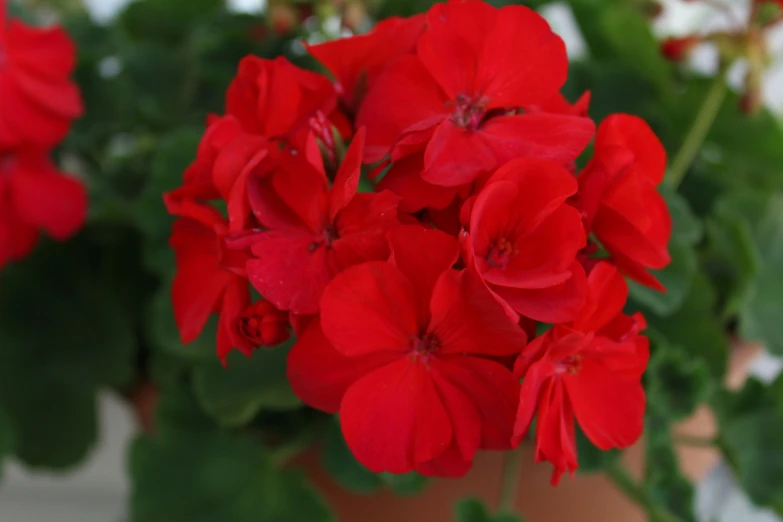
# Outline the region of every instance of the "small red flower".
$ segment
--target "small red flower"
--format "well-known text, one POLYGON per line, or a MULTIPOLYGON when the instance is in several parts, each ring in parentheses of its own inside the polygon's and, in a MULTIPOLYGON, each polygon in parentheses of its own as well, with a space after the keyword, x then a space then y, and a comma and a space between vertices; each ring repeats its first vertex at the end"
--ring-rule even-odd
POLYGON ((284 342, 290 338, 288 314, 277 309, 270 303, 262 299, 253 304, 243 312, 238 319, 238 328, 240 333, 254 346, 274 347, 284 342))
POLYGON ((560 322, 573 319, 584 304, 586 287, 584 271, 576 260, 576 255, 586 244, 579 212, 565 203, 577 190, 577 181, 565 168, 553 163, 540 160, 519 159, 508 163, 492 175, 478 196, 468 201, 463 213, 468 224, 463 237, 463 256, 467 265, 475 270, 495 294, 512 309, 526 317, 545 322, 560 322))
POLYGON ((638 334, 647 325, 641 313, 629 316, 622 314, 629 290, 623 278, 611 264, 601 262, 589 274, 590 300, 572 323, 556 325, 528 345, 520 355, 515 366, 515 375, 523 379, 513 441, 518 444, 526 434, 537 410, 536 447, 536 461, 549 460, 554 466, 552 484, 557 484, 563 472, 572 472, 578 468, 574 418, 587 436, 599 449, 625 448, 636 442, 642 433, 645 407, 645 394, 641 379, 649 356, 648 339, 638 334))
POLYGON ((402 56, 389 66, 366 97, 358 114, 357 125, 367 126, 368 140, 365 162, 378 162, 390 153, 392 162, 423 151, 424 169, 421 176, 428 183, 448 187, 460 186, 514 158, 531 157, 566 163, 577 157, 593 136, 594 126, 589 118, 543 113, 526 113, 522 108, 542 103, 555 96, 566 79, 567 58, 563 41, 553 33, 544 19, 527 7, 513 6, 496 9, 482 2, 450 2, 436 5, 427 14, 427 26, 417 43, 416 55, 402 56))
POLYGON ((395 58, 414 52, 417 39, 424 29, 425 19, 424 15, 417 15, 410 18, 393 17, 380 21, 370 33, 326 42, 308 47, 308 51, 331 72, 335 79, 336 88, 348 108, 354 111, 358 108, 367 91, 375 84, 379 75, 395 58))
POLYGON ((321 319, 311 325, 289 354, 288 376, 296 393, 308 404, 328 412, 339 412, 344 436, 357 459, 374 472, 402 473, 416 470, 426 475, 459 476, 467 472, 477 448, 508 449, 518 386, 507 368, 487 357, 517 354, 526 341, 525 333, 505 316, 502 308, 471 271, 454 271, 450 268, 458 259, 458 241, 442 232, 414 226, 400 226, 388 232, 392 253, 391 262, 370 262, 351 267, 334 278, 323 295, 321 319))
POLYGON ((582 212, 587 233, 592 233, 609 253, 620 270, 641 284, 663 291, 664 287, 647 270, 664 268, 670 261, 668 243, 671 235, 672 221, 665 201, 656 188, 662 181, 666 168, 666 153, 664 147, 647 124, 640 118, 625 114, 617 114, 607 117, 599 128, 595 145, 595 156, 579 176, 579 193, 573 202, 582 212))
POLYGON ((246 278, 240 276, 228 263, 236 263, 225 255, 224 235, 227 231, 227 222, 214 210, 209 219, 200 211, 196 218, 182 217, 174 223, 169 244, 175 252, 177 269, 172 288, 172 298, 175 318, 183 344, 187 344, 198 337, 212 313, 219 313, 217 341, 217 355, 225 363, 228 354, 234 347, 249 356, 254 346, 240 331, 237 324, 241 315, 250 306, 250 292, 246 278))
POLYGON ((385 232, 398 222, 397 213, 398 198, 389 192, 375 194, 357 193, 365 132, 359 131, 351 144, 330 190, 325 174, 304 161, 284 160, 275 171, 263 177, 253 178, 248 186, 249 201, 256 218, 267 229, 242 240, 241 244, 249 244, 254 257, 246 263, 250 281, 261 294, 278 308, 300 314, 318 313, 321 295, 328 282, 338 273, 349 266, 369 260, 384 259, 389 255, 385 232))
POLYGON ((60 28, 41 29, 28 26, 17 20, 5 21, 5 3, 0 1, 0 99, 3 107, 0 113, 0 149, 14 148, 22 144, 29 144, 41 147, 50 147, 62 140, 68 132, 71 122, 83 112, 81 96, 76 86, 69 78, 75 64, 75 48, 68 35, 60 28))
POLYGON ((76 233, 83 225, 87 212, 87 195, 84 186, 76 179, 58 171, 44 152, 31 149, 22 149, 13 153, 0 151, 0 269, 8 262, 19 260, 29 254, 37 240, 40 229, 55 240, 63 241, 76 233))

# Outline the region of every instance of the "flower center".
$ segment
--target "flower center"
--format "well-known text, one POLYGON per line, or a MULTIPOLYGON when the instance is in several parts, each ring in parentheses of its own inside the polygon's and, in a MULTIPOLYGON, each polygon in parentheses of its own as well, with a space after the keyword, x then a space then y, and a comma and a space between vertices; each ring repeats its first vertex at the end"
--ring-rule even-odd
POLYGON ((324 228, 321 239, 316 240, 311 243, 309 247, 309 251, 311 252, 322 246, 326 248, 330 248, 335 240, 339 239, 339 235, 336 226, 332 224, 327 224, 324 228))
POLYGON ((451 120, 454 125, 473 131, 477 129, 481 123, 486 113, 485 100, 463 94, 458 95, 454 104, 451 120))
POLYGON ((513 243, 503 236, 492 243, 484 257, 485 260, 490 267, 505 269, 508 265, 512 257, 516 253, 516 249, 513 243))
POLYGON ((557 363, 555 373, 558 375, 566 374, 574 375, 578 374, 581 369, 582 365, 582 358, 581 354, 575 354, 564 359, 557 363))
POLYGON ((440 348, 440 342, 438 338, 432 334, 422 334, 412 340, 412 349, 414 357, 426 359, 435 354, 440 348))

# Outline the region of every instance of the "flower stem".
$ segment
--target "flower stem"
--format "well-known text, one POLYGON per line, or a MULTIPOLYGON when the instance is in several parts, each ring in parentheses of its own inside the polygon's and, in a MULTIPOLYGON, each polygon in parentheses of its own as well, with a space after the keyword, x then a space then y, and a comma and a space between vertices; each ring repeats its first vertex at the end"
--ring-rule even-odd
POLYGON ((725 74, 722 70, 716 76, 700 108, 692 125, 672 163, 667 176, 667 181, 670 187, 674 189, 678 188, 700 150, 707 135, 722 105, 728 90, 728 86, 725 78, 725 74))
POLYGON ((520 448, 507 452, 504 457, 503 470, 500 499, 498 510, 500 514, 514 514, 517 494, 521 472, 520 468, 522 455, 522 449, 520 448))
POLYGON ((621 462, 616 461, 606 467, 605 471, 608 476, 614 483, 616 487, 632 500, 647 511, 650 522, 683 522, 680 518, 670 512, 665 508, 654 505, 648 494, 643 487, 638 484, 621 462))

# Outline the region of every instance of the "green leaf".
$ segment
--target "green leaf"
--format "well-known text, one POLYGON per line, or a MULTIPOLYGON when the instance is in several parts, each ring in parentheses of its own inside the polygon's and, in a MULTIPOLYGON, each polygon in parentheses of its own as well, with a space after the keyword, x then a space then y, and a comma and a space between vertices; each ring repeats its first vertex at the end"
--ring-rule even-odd
POLYGON ((600 450, 590 441, 579 426, 577 424, 576 431, 577 452, 579 465, 577 472, 587 474, 600 472, 613 463, 621 456, 621 452, 615 449, 607 451, 600 450))
POLYGON ((729 344, 723 323, 716 313, 716 297, 715 292, 706 276, 701 273, 696 273, 692 280, 690 291, 679 311, 667 317, 661 317, 654 314, 646 314, 650 327, 659 333, 669 343, 682 349, 689 357, 703 360, 711 375, 716 378, 722 378, 727 367, 729 344))
POLYGON ((385 484, 393 490, 398 495, 412 495, 420 493, 429 483, 427 477, 421 475, 415 472, 397 475, 389 473, 382 473, 379 475, 385 484))
POLYGON ((752 500, 759 505, 769 506, 776 510, 779 514, 783 514, 783 440, 780 436, 783 431, 783 375, 768 387, 756 379, 750 379, 739 392, 725 392, 718 404, 717 410, 720 429, 720 445, 744 489, 752 500))
POLYGON ((146 182, 141 192, 134 202, 134 212, 138 225, 146 237, 145 248, 145 257, 149 266, 161 274, 171 272, 174 265, 172 252, 168 245, 168 239, 174 218, 168 214, 163 202, 163 194, 176 188, 181 184, 184 171, 195 158, 198 145, 203 131, 195 128, 185 128, 176 130, 162 137, 156 149, 146 182))
POLYGON ((323 500, 313 489, 301 471, 276 469, 258 441, 246 436, 227 432, 204 430, 196 431, 178 430, 154 438, 142 437, 135 441, 130 451, 130 469, 133 487, 131 502, 131 519, 136 522, 164 521, 169 522, 327 522, 334 520, 323 500))
POLYGON ((301 402, 292 391, 286 375, 286 359, 293 341, 275 348, 256 350, 250 360, 236 350, 228 356, 228 368, 224 368, 216 357, 213 361, 199 366, 194 373, 194 391, 205 411, 223 425, 232 427, 246 425, 262 410, 283 411, 300 408, 301 402))
POLYGON ((0 410, 0 479, 2 476, 3 464, 4 458, 13 452, 14 440, 14 431, 11 419, 1 408, 0 410))
POLYGON ((383 481, 378 475, 370 471, 357 461, 346 444, 338 420, 335 416, 326 434, 322 458, 323 466, 340 485, 351 491, 359 493, 369 493, 379 490, 383 485, 383 481))
POLYGON ((102 260, 86 245, 87 232, 66 244, 44 244, 25 262, 6 268, 0 280, 0 405, 10 417, 16 432, 15 454, 30 466, 66 468, 82 460, 96 440, 97 430, 96 393, 101 386, 126 386, 134 376, 135 353, 135 332, 112 284, 108 284, 98 277, 102 260))
POLYGON ((593 13, 599 17, 599 24, 606 40, 616 57, 620 59, 626 66, 655 85, 662 91, 667 91, 671 75, 671 64, 665 60, 660 52, 658 41, 652 33, 648 20, 640 13, 623 5, 593 13))
POLYGON ((756 191, 744 191, 730 194, 717 203, 716 210, 720 215, 742 216, 748 224, 758 258, 759 268, 751 285, 747 289, 743 301, 739 306, 739 333, 743 338, 763 342, 768 350, 776 354, 783 354, 783 301, 780 297, 783 293, 783 222, 783 195, 756 191))
POLYGON ((672 240, 680 243, 684 245, 692 246, 698 243, 704 235, 704 227, 702 222, 693 212, 688 202, 683 196, 662 186, 661 191, 665 199, 672 218, 672 240))
POLYGON ((692 280, 697 268, 696 253, 692 247, 680 242, 673 242, 668 246, 671 257, 671 262, 665 269, 651 271, 667 289, 665 293, 648 288, 633 281, 629 281, 629 290, 631 298, 645 308, 650 310, 659 316, 665 317, 674 313, 681 308, 689 292, 692 280))
POLYGON ((696 522, 694 510, 694 487, 680 472, 678 459, 674 451, 674 443, 671 436, 670 417, 663 404, 659 403, 648 406, 645 430, 645 446, 646 460, 644 486, 653 505, 664 507, 670 512, 674 514, 683 522, 696 522))
POLYGON ((707 401, 712 390, 711 376, 704 360, 691 357, 686 350, 669 343, 659 335, 649 334, 653 343, 650 361, 645 375, 648 404, 652 404, 655 409, 663 414, 670 420, 680 420, 689 417, 697 406, 707 401))
POLYGON ((522 522, 522 519, 518 516, 510 514, 506 514, 490 515, 487 510, 484 504, 481 500, 473 498, 468 498, 458 502, 455 507, 455 518, 456 522, 522 522))

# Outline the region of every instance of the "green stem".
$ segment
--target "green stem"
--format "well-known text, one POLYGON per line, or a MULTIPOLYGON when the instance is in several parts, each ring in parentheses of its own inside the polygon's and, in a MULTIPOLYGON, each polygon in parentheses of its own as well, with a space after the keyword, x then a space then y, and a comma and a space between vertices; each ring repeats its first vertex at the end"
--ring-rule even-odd
POLYGON ((516 499, 521 473, 521 465, 522 451, 519 447, 518 449, 505 453, 503 468, 503 475, 500 499, 498 513, 515 514, 516 499))
POLYGON ((698 154, 709 131, 722 105, 728 90, 728 86, 725 78, 725 74, 722 70, 717 75, 698 112, 691 128, 673 160, 667 176, 667 182, 674 190, 681 184, 689 168, 698 154))
POLYGON ((614 483, 616 487, 632 500, 647 511, 650 522, 683 522, 681 519, 664 508, 654 505, 648 494, 643 487, 638 484, 621 462, 615 461, 605 469, 606 474, 614 483))

